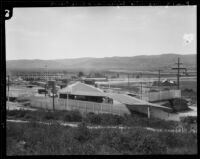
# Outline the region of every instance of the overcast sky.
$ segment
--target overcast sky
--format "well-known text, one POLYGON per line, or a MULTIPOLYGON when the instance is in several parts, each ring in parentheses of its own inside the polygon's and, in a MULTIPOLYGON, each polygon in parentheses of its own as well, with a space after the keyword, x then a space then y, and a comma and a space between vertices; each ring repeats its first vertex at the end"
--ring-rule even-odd
POLYGON ((91 57, 133 56, 142 55, 151 55, 168 53, 187 54, 196 54, 196 6, 177 6, 161 7, 141 6, 139 7, 74 7, 52 8, 14 8, 12 18, 6 21, 6 32, 7 60, 16 59, 57 59, 68 58, 91 57))

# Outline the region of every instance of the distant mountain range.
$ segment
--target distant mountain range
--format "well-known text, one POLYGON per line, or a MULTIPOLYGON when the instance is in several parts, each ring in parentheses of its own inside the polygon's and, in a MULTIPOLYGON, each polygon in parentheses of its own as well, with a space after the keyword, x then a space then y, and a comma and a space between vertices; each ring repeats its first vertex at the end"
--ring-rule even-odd
POLYGON ((48 70, 65 70, 90 71, 111 70, 118 71, 116 70, 141 71, 154 71, 159 69, 163 69, 167 70, 172 68, 170 67, 176 67, 175 63, 177 62, 179 56, 180 60, 183 64, 183 68, 184 66, 190 70, 192 70, 196 69, 196 60, 197 62, 196 54, 181 55, 177 54, 163 54, 161 55, 145 55, 129 57, 116 57, 94 58, 84 58, 68 59, 46 60, 9 60, 5 63, 7 63, 7 70, 45 70, 45 66, 47 66, 48 70))

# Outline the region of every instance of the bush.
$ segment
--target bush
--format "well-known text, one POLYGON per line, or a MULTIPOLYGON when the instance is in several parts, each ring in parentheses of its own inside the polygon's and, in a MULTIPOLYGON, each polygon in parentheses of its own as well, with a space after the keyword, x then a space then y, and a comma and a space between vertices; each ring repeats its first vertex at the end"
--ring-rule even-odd
POLYGON ((52 120, 56 118, 55 114, 52 112, 46 112, 43 117, 43 119, 48 120, 52 120))
POLYGON ((195 147, 196 144, 197 146, 197 135, 192 133, 173 133, 167 132, 163 132, 158 134, 158 137, 162 143, 165 143, 169 148, 182 147, 189 147, 187 148, 195 147))
POLYGON ((187 117, 182 117, 180 118, 182 123, 189 124, 196 123, 197 119, 197 117, 195 116, 185 116, 187 117))
POLYGON ((135 150, 137 152, 135 153, 144 154, 162 154, 166 153, 167 148, 165 144, 164 146, 159 140, 159 139, 151 135, 146 135, 148 136, 144 136, 143 135, 142 140, 140 140, 135 150))
POLYGON ((88 139, 89 141, 90 136, 90 132, 85 123, 83 122, 80 124, 79 124, 77 129, 75 129, 74 134, 74 138, 80 142, 83 143, 87 141, 88 139))
POLYGON ((82 120, 82 116, 80 112, 76 110, 74 111, 65 112, 65 114, 64 114, 62 119, 65 121, 72 122, 81 122, 82 120))
POLYGON ((88 113, 85 118, 85 120, 84 118, 85 122, 92 124, 99 125, 119 125, 123 124, 124 120, 124 117, 116 115, 108 114, 100 114, 88 113))
POLYGON ((84 120, 89 123, 92 124, 96 124, 97 125, 101 124, 102 121, 100 120, 102 120, 100 116, 101 115, 97 115, 93 113, 88 113, 86 116, 86 118, 84 120))

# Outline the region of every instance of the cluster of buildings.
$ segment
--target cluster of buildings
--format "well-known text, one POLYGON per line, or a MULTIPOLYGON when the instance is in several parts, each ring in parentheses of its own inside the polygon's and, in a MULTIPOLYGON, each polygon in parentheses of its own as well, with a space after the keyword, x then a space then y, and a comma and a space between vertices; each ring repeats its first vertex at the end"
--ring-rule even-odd
MULTIPOLYGON (((85 107, 86 104, 90 104, 95 105, 97 103, 105 107, 105 111, 108 106, 111 114, 113 112, 110 110, 116 111, 115 108, 120 109, 122 114, 130 114, 134 112, 145 114, 149 117, 151 116, 160 118, 165 119, 169 118, 171 113, 173 110, 169 107, 164 106, 155 102, 165 100, 176 98, 181 98, 180 90, 174 89, 170 89, 166 90, 168 88, 176 88, 176 82, 169 80, 163 80, 159 82, 152 82, 151 87, 155 89, 151 92, 149 88, 143 88, 141 94, 121 91, 120 88, 113 88, 101 86, 100 87, 99 83, 104 82, 108 82, 108 78, 110 79, 107 74, 97 76, 94 74, 90 74, 87 76, 79 76, 80 73, 76 72, 69 73, 57 72, 18 72, 14 75, 21 81, 32 81, 31 84, 36 85, 42 87, 38 91, 39 95, 45 93, 50 95, 51 98, 55 94, 56 98, 63 100, 70 100, 74 105, 73 101, 79 101, 74 103, 85 107), (162 86, 165 90, 155 90, 158 86, 162 86), (63 82, 67 79, 71 79, 65 82, 63 82), (147 93, 145 93, 145 89, 147 89, 147 93)), ((114 78, 114 74, 120 79, 119 73, 115 73, 111 74, 107 73, 114 78)), ((124 78, 127 78, 127 74, 123 74, 124 78)))

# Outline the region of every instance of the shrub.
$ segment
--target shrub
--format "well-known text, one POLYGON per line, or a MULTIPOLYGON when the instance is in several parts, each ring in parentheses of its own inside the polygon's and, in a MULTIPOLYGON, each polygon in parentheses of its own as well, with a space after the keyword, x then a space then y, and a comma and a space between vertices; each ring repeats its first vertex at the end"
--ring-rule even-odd
POLYGON ((148 136, 143 136, 142 141, 141 139, 137 146, 135 150, 137 152, 135 153, 144 154, 162 154, 166 153, 167 148, 165 144, 164 146, 159 140, 159 139, 151 135, 146 135, 148 136))
POLYGON ((86 116, 86 118, 84 120, 89 123, 93 124, 97 124, 97 125, 101 124, 101 119, 100 115, 97 115, 93 113, 88 113, 86 116))
POLYGON ((158 135, 161 142, 166 144, 169 148, 181 147, 185 147, 184 146, 189 148, 190 147, 195 147, 195 146, 197 143, 197 136, 196 134, 188 133, 175 133, 165 132, 161 132, 163 133, 159 133, 158 135), (191 144, 188 144, 189 143, 191 144))
POLYGON ((196 123, 197 119, 197 117, 195 116, 185 116, 187 117, 182 117, 180 118, 182 123, 190 124, 195 123, 196 123))
POLYGON ((82 121, 82 116, 80 112, 76 110, 74 111, 65 112, 62 119, 65 121, 72 122, 78 122, 82 121))
POLYGON ((87 141, 88 139, 89 141, 90 136, 90 132, 85 123, 83 122, 80 124, 79 124, 77 129, 75 129, 74 134, 74 138, 80 142, 83 143, 87 141))
POLYGON ((43 117, 43 119, 48 120, 50 120, 55 119, 55 115, 51 112, 46 112, 43 117))
POLYGON ((108 114, 100 114, 88 113, 85 118, 84 120, 88 123, 92 124, 101 125, 119 125, 123 124, 124 120, 124 117, 116 115, 108 114))

